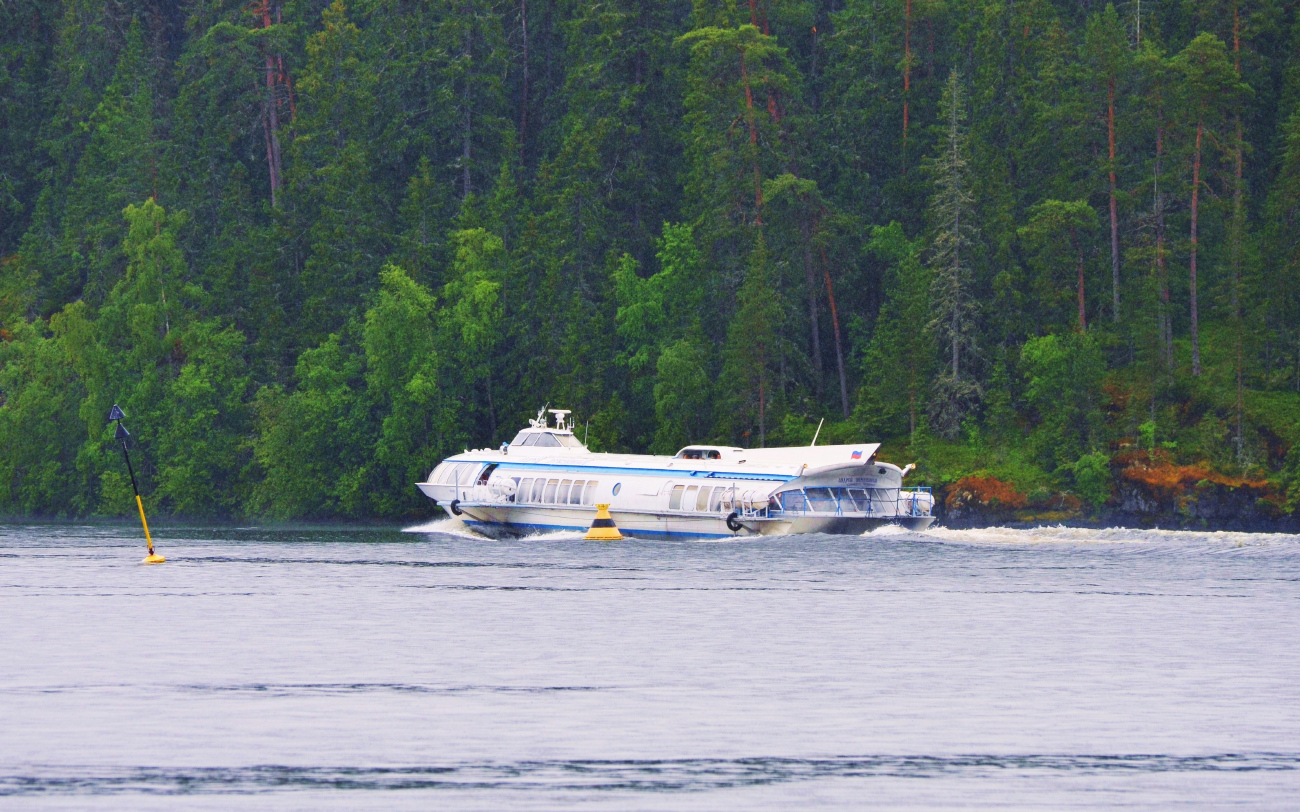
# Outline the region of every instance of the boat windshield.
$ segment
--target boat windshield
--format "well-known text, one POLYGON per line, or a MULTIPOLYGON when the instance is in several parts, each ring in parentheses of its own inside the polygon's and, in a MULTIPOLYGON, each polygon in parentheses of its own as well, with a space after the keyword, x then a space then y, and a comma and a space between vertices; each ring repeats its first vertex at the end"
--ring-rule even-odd
POLYGON ((511 445, 518 447, 536 446, 541 447, 561 447, 580 448, 585 447, 571 433, 555 434, 548 432, 537 432, 531 433, 525 430, 516 435, 511 445))

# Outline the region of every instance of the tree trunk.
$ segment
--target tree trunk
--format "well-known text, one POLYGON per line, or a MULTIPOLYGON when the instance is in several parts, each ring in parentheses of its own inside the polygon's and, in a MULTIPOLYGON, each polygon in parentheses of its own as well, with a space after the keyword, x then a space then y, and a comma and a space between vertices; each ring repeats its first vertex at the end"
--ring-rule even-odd
POLYGON ((822 394, 824 373, 820 340, 820 329, 816 296, 817 286, 811 248, 811 229, 806 216, 801 223, 804 241, 803 252, 803 260, 807 289, 811 339, 811 347, 815 376, 815 393, 819 399, 822 394))
POLYGON ((1085 296, 1084 258, 1080 240, 1076 229, 1071 229, 1071 238, 1077 254, 1077 293, 1078 315, 1078 328, 1081 333, 1086 331, 1085 296))
POLYGON ((521 161, 526 157, 529 93, 529 46, 527 20, 527 0, 521 0, 522 57, 522 84, 520 108, 519 147, 521 161))
POLYGON ((1203 136, 1203 119, 1198 119, 1195 142, 1191 204, 1189 282, 1190 290, 1190 321, 1192 348, 1192 375, 1198 377, 1201 373, 1197 295, 1198 224, 1199 187, 1201 163, 1201 152, 1203 136))
POLYGON ((1113 285, 1113 317, 1116 324, 1120 319, 1120 303, 1119 284, 1120 262, 1119 247, 1115 161, 1116 157, 1114 97, 1115 93, 1115 81, 1113 77, 1108 83, 1108 114, 1107 118, 1108 132, 1109 176, 1110 191, 1109 196, 1109 207, 1111 234, 1112 269, 1113 285))
MULTIPOLYGON (((1242 304, 1242 243, 1244 235, 1244 214, 1242 206, 1243 166, 1243 135, 1241 119, 1239 114, 1235 121, 1235 154, 1231 259, 1234 277, 1232 303, 1234 324, 1236 389, 1236 448, 1238 464, 1242 462, 1244 451, 1243 335, 1244 327, 1242 304)), ((1235 72, 1240 79, 1240 31, 1238 5, 1233 3, 1233 43, 1235 72)))
MULTIPOLYGON (((960 288, 955 291, 956 299, 952 304, 951 324, 952 334, 952 345, 951 350, 954 385, 959 379, 959 339, 960 317, 960 288)), ((954 248, 952 270, 955 280, 960 280, 960 179, 955 186, 957 193, 954 197, 954 209, 953 234, 954 248)), ((953 167, 957 166, 956 160, 959 156, 957 142, 954 134, 953 147, 953 167)), ((954 98, 953 132, 956 133, 957 120, 956 113, 956 102, 954 98)))
POLYGON ((903 131, 903 175, 907 170, 907 154, 909 119, 910 85, 911 60, 910 41, 912 10, 912 0, 906 0, 905 5, 903 97, 903 119, 902 123, 903 131))
POLYGON ((472 190, 470 165, 472 154, 472 145, 471 83, 468 72, 471 68, 472 50, 472 8, 467 4, 464 11, 467 26, 463 46, 463 56, 467 65, 467 73, 464 81, 462 146, 462 200, 467 199, 472 190))
MULTIPOLYGON (((761 175, 758 160, 757 133, 753 105, 752 89, 749 81, 745 55, 742 50, 740 65, 746 100, 746 105, 751 147, 753 154, 753 170, 755 197, 755 225, 762 226, 762 186, 761 175)), ((751 0, 751 11, 753 8, 753 0, 751 0)))
MULTIPOLYGON (((266 90, 263 120, 267 154, 269 181, 272 206, 277 206, 277 194, 281 184, 281 150, 278 138, 278 101, 276 87, 278 75, 276 57, 268 51, 265 55, 265 74, 266 90)), ((264 30, 272 25, 269 0, 264 0, 260 8, 264 30)))
POLYGON ((849 416, 849 404, 840 330, 829 268, 822 251, 822 261, 828 297, 832 318, 838 376, 839 381, 843 416, 846 420, 849 416))
POLYGON ((1154 199, 1156 231, 1156 255, 1157 281, 1159 296, 1159 310, 1158 327, 1161 352, 1168 371, 1172 372, 1173 366, 1172 329, 1169 284, 1165 256, 1165 223, 1163 202, 1164 198, 1159 186, 1162 175, 1163 141, 1163 120, 1157 123, 1156 137, 1156 155, 1154 177, 1154 199))
POLYGON ((909 387, 908 395, 909 397, 909 447, 914 444, 915 440, 916 422, 916 400, 915 385, 909 387))

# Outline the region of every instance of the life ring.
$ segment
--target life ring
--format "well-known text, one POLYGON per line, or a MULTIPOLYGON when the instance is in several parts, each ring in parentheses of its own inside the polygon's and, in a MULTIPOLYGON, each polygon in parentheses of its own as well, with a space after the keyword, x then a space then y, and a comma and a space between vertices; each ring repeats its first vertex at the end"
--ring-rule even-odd
POLYGON ((738 513, 733 511, 726 518, 726 526, 733 532, 738 532, 743 528, 743 524, 739 521, 739 517, 738 513))
POLYGON ((454 499, 449 503, 448 508, 454 515, 459 516, 463 513, 459 508, 460 500, 454 499))

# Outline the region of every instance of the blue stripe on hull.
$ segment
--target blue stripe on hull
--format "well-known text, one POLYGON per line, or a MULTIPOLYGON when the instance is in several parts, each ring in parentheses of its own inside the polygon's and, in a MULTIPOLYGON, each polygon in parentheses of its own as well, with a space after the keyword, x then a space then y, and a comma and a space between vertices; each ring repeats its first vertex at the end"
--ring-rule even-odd
POLYGON ((747 472, 658 468, 631 468, 574 463, 537 463, 492 459, 488 460, 458 459, 452 457, 445 461, 482 464, 497 463, 501 472, 520 470, 541 470, 576 473, 639 476, 652 476, 684 479, 729 479, 749 481, 787 482, 798 477, 794 475, 775 473, 751 473, 747 472))
MULTIPOLYGON (((500 529, 515 535, 520 535, 532 532, 557 532, 568 531, 587 532, 588 526, 545 525, 520 523, 486 522, 463 519, 464 524, 472 528, 487 528, 500 529)), ((693 538, 745 538, 753 536, 741 536, 737 534, 719 534, 673 531, 647 531, 621 529, 621 531, 635 538, 648 539, 693 538)))

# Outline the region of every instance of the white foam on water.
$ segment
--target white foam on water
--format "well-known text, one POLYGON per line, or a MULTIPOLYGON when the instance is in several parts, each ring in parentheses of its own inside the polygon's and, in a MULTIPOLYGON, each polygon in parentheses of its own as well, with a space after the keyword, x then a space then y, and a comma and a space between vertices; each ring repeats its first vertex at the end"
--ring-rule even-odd
MULTIPOLYGON (((403 533, 450 535, 473 540, 492 540, 489 536, 478 532, 457 517, 446 517, 415 526, 403 528, 403 533)), ((562 530, 544 533, 526 534, 519 537, 532 541, 560 541, 581 540, 587 531, 573 530, 562 530)))
POLYGON ((480 539, 484 537, 470 529, 460 518, 449 516, 442 519, 438 519, 415 526, 403 528, 401 532, 424 534, 434 533, 459 536, 470 538, 480 539))
POLYGON ((1153 528, 1125 528, 1119 527, 1093 528, 1057 525, 1032 528, 991 527, 987 528, 957 529, 935 526, 919 533, 923 536, 954 543, 1023 545, 1031 544, 1182 544, 1221 547, 1254 546, 1279 544, 1292 545, 1300 543, 1300 536, 1291 534, 1224 531, 1168 530, 1153 528))
POLYGON ((572 530, 559 530, 550 532, 530 534, 523 537, 530 541, 560 541, 581 540, 584 538, 586 531, 572 530))

